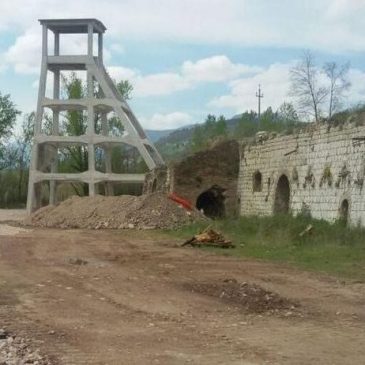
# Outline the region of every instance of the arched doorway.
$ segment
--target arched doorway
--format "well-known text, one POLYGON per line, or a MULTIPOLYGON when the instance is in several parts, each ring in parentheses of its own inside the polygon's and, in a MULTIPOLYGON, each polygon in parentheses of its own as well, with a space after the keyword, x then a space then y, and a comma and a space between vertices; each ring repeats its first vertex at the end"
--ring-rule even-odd
POLYGON ((277 184, 275 196, 274 207, 274 214, 285 214, 289 213, 290 193, 290 188, 289 181, 286 175, 282 175, 279 179, 277 184))
POLYGON ((223 218, 225 215, 225 207, 224 200, 225 202, 225 197, 224 193, 226 189, 223 188, 218 185, 213 185, 213 186, 199 195, 196 202, 196 208, 204 213, 207 217, 214 218, 223 218))
POLYGON ((348 221, 349 209, 349 201, 346 199, 344 199, 341 204, 339 214, 340 212, 340 221, 347 225, 348 221))
POLYGON ((258 171, 257 170, 253 176, 253 192, 261 192, 262 190, 262 174, 258 171))

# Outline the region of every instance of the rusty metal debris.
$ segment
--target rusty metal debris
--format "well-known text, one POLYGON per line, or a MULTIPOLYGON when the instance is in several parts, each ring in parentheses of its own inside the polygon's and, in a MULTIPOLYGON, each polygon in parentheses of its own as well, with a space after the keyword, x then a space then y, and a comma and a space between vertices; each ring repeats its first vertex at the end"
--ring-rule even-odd
POLYGON ((226 240, 222 234, 214 230, 209 226, 198 234, 193 236, 192 238, 184 242, 181 246, 186 246, 188 245, 201 247, 204 246, 208 246, 224 248, 234 248, 235 246, 230 240, 226 240))

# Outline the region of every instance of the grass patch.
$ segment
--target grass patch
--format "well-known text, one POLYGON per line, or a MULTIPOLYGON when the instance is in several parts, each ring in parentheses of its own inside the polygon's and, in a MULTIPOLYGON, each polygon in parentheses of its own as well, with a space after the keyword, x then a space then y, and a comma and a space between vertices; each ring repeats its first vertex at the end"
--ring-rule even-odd
MULTIPOLYGON (((307 269, 324 272, 365 282, 365 229, 345 227, 341 222, 330 224, 325 221, 303 217, 279 216, 269 217, 241 217, 237 219, 229 219, 212 222, 212 227, 221 232, 235 244, 237 248, 224 250, 212 248, 203 248, 208 250, 238 257, 251 257, 271 261, 287 263, 307 269), (310 224, 314 227, 311 234, 306 234, 301 238, 299 234, 310 224)), ((168 231, 166 233, 182 240, 189 238, 207 226, 206 225, 194 224, 175 231, 168 231)))

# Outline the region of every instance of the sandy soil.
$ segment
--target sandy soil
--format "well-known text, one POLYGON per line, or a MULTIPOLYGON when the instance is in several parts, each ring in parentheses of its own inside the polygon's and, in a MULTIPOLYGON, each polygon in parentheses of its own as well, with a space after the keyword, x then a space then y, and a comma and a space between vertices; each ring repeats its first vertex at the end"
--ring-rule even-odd
POLYGON ((365 364, 365 285, 337 280, 327 276, 305 272, 282 266, 209 254, 192 248, 179 248, 174 241, 155 232, 145 231, 97 231, 35 229, 10 236, 0 236, 0 325, 9 331, 31 339, 34 347, 49 355, 59 364, 144 364, 251 364, 365 364), (275 310, 259 312, 238 300, 236 288, 245 288, 244 295, 269 291, 277 303, 284 303, 275 310))
POLYGON ((13 221, 21 221, 25 219, 26 217, 26 210, 20 209, 0 209, 0 222, 13 221))
POLYGON ((7 210, 9 209, 0 209, 0 236, 11 235, 15 235, 22 232, 29 232, 29 231, 19 227, 17 223, 22 222, 26 219, 27 215, 25 210, 17 209, 7 210))

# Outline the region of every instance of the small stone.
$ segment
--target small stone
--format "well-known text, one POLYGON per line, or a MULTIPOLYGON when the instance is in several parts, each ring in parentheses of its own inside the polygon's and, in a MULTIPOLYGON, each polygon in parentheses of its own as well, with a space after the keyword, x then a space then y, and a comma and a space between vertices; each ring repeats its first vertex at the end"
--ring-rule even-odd
POLYGON ((0 339, 6 339, 8 335, 6 331, 4 329, 0 329, 0 339))

